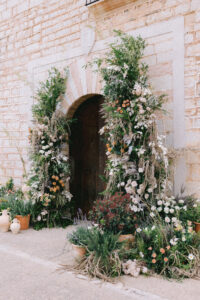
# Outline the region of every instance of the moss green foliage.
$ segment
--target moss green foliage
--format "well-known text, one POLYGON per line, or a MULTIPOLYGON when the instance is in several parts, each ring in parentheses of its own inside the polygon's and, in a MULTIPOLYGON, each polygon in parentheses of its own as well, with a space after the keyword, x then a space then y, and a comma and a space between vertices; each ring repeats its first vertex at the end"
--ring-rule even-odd
POLYGON ((35 98, 37 102, 32 109, 34 119, 33 126, 30 130, 30 135, 31 149, 30 156, 32 163, 28 183, 30 187, 30 199, 34 202, 33 217, 33 222, 34 228, 39 229, 44 227, 65 226, 71 223, 70 218, 70 201, 72 196, 68 190, 68 182, 70 178, 70 168, 69 159, 64 151, 68 141, 69 129, 71 120, 67 120, 61 109, 61 104, 65 92, 67 76, 66 70, 63 74, 54 68, 49 72, 49 76, 46 81, 41 83, 35 98))

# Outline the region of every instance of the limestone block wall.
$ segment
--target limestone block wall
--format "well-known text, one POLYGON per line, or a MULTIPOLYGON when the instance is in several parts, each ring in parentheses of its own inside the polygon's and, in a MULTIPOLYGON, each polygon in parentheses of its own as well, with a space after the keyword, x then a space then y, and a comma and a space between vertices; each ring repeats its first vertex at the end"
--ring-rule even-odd
POLYGON ((92 73, 90 69, 84 69, 83 66, 92 59, 105 53, 109 43, 113 40, 113 29, 119 29, 136 36, 140 34, 147 41, 148 45, 145 51, 144 59, 149 65, 150 79, 156 93, 168 93, 168 102, 166 106, 169 112, 164 122, 158 121, 160 129, 167 132, 167 144, 179 150, 180 155, 177 159, 176 178, 176 192, 185 181, 188 191, 193 191, 200 195, 200 137, 200 0, 108 0, 100 1, 90 7, 85 7, 85 0, 19 0, 1 0, 0 7, 0 182, 5 182, 10 176, 14 177, 16 184, 21 184, 24 171, 21 158, 28 164, 28 128, 31 123, 31 106, 33 102, 33 95, 37 88, 39 80, 44 80, 51 65, 60 68, 69 67, 69 78, 63 108, 67 114, 72 114, 80 102, 87 98, 87 95, 101 93, 101 84, 100 79, 96 73, 92 73))

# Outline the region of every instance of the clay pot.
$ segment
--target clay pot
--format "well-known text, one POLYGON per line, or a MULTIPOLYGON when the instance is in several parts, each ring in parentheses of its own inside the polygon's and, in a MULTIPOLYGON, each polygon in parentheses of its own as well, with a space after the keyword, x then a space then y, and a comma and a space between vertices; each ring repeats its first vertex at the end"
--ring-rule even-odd
POLYGON ((16 215, 15 217, 20 223, 21 230, 27 230, 29 228, 30 218, 30 214, 26 216, 16 215))
POLYGON ((195 226, 195 231, 196 233, 200 232, 200 223, 196 222, 194 222, 195 226))
POLYGON ((82 258, 86 253, 86 249, 84 247, 72 244, 72 246, 76 255, 77 258, 82 258))
POLYGON ((20 227, 20 223, 18 219, 14 218, 10 226, 10 230, 11 230, 13 234, 15 234, 19 233, 21 225, 20 227))
POLYGON ((3 214, 0 217, 0 232, 8 232, 10 225, 10 216, 8 211, 6 210, 2 210, 1 214, 3 214))
POLYGON ((125 244, 125 249, 127 249, 127 250, 131 248, 131 244, 134 242, 135 238, 133 234, 122 234, 124 235, 120 235, 118 241, 120 242, 124 242, 125 244))

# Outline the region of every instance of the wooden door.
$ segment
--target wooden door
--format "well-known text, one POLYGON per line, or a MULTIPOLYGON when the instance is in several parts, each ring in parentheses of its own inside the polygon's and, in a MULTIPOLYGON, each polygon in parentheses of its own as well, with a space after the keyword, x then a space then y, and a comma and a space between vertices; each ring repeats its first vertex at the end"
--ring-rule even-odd
POLYGON ((99 130, 103 125, 103 120, 100 115, 101 104, 103 101, 102 97, 96 96, 82 103, 74 114, 76 121, 72 126, 71 135, 70 156, 72 164, 72 176, 70 190, 73 195, 73 201, 76 211, 79 207, 86 215, 91 208, 99 193, 105 189, 105 185, 98 175, 104 175, 105 163, 105 146, 99 134, 99 130))

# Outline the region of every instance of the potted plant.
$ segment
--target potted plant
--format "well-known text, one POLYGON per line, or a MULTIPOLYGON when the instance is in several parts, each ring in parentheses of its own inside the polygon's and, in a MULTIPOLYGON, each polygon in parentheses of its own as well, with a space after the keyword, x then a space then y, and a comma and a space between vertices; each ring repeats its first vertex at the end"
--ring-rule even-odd
POLYGON ((119 241, 124 241, 133 242, 137 219, 134 213, 131 208, 132 201, 129 194, 115 193, 114 195, 106 199, 100 199, 96 201, 94 205, 92 210, 89 214, 91 220, 95 223, 99 224, 100 227, 105 231, 111 232, 115 234, 120 234, 119 241))
POLYGON ((22 197, 14 195, 10 195, 8 200, 11 216, 13 218, 15 218, 19 220, 21 230, 25 230, 29 228, 30 218, 30 217, 32 210, 32 205, 31 201, 24 201, 22 197))
POLYGON ((194 199, 186 204, 188 204, 186 210, 181 210, 179 217, 180 220, 185 223, 188 223, 188 221, 192 222, 194 225, 196 233, 200 231, 200 203, 196 201, 194 199))
POLYGON ((78 257, 83 257, 86 253, 86 248, 89 230, 88 228, 84 227, 78 227, 76 230, 67 236, 75 251, 78 257))

